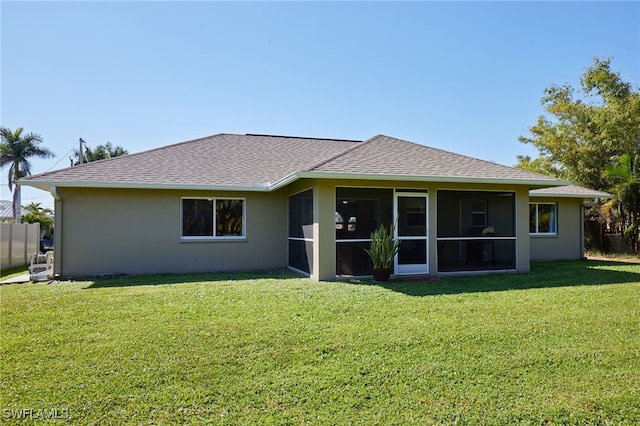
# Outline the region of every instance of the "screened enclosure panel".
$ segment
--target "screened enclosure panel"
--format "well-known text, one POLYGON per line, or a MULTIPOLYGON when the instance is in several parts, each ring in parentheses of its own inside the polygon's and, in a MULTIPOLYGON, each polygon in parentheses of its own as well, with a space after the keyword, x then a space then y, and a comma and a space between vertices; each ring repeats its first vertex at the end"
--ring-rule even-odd
POLYGON ((313 239, 313 195, 312 190, 309 190, 289 197, 289 230, 288 236, 291 237, 313 239))
POLYGON ((401 240, 398 255, 398 265, 421 264, 427 264, 427 240, 401 240))
POLYGON ((437 238, 464 237, 479 237, 488 238, 492 236, 515 237, 516 222, 515 217, 515 194, 511 192, 465 191, 451 191, 439 190, 437 194, 437 238))
POLYGON ((289 249, 289 266, 291 267, 310 274, 312 273, 313 249, 313 242, 301 240, 292 240, 290 239, 288 243, 289 249))
POLYGON ((336 271, 337 275, 357 276, 373 274, 373 266, 370 257, 365 251, 371 244, 368 242, 343 242, 336 244, 336 271))
POLYGON ((337 240, 354 239, 369 239, 371 234, 381 223, 388 227, 393 223, 393 191, 389 189, 349 188, 336 188, 336 197, 335 227, 337 240))
POLYGON ((515 240, 497 240, 483 239, 481 240, 441 240, 437 242, 438 256, 438 271, 443 272, 468 271, 495 270, 507 270, 516 268, 515 259, 515 240))
POLYGON ((289 197, 288 228, 288 266, 310 274, 313 274, 313 252, 314 248, 313 239, 313 194, 312 190, 308 190, 289 197))

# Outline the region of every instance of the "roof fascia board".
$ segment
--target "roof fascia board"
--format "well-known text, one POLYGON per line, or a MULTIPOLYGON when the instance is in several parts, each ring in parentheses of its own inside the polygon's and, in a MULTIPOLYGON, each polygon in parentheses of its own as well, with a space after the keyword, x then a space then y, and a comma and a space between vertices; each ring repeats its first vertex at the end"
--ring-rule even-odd
POLYGON ((65 187, 76 188, 103 188, 126 189, 152 189, 157 190, 166 189, 224 191, 241 191, 268 192, 271 190, 268 184, 257 183, 251 186, 215 185, 199 185, 177 184, 154 184, 132 183, 94 182, 73 182, 28 180, 17 183, 24 186, 31 186, 48 191, 53 187, 61 188, 65 187))
MULTIPOLYGON (((100 188, 129 189, 154 189, 159 190, 163 189, 225 191, 240 191, 269 192, 274 191, 290 184, 297 180, 305 178, 320 179, 377 180, 382 180, 404 182, 410 181, 429 182, 443 182, 456 183, 525 185, 540 188, 555 186, 566 186, 569 182, 558 180, 514 179, 432 176, 410 175, 392 175, 370 174, 325 172, 294 172, 273 183, 257 183, 247 186, 219 185, 155 184, 109 182, 85 182, 34 180, 18 181, 18 185, 30 186, 49 191, 51 187, 100 188)), ((555 195, 545 194, 540 196, 555 195)))
POLYGON ((439 182, 462 183, 512 184, 534 186, 539 188, 555 186, 567 186, 570 182, 560 180, 526 179, 485 178, 434 176, 410 175, 392 175, 370 174, 348 173, 322 172, 297 172, 291 174, 280 180, 270 185, 271 190, 277 189, 287 185, 298 179, 307 178, 325 179, 374 180, 405 181, 439 182))
POLYGON ((569 198, 582 199, 605 198, 610 198, 613 197, 609 194, 604 195, 602 194, 579 194, 557 193, 552 193, 530 193, 530 198, 569 198))

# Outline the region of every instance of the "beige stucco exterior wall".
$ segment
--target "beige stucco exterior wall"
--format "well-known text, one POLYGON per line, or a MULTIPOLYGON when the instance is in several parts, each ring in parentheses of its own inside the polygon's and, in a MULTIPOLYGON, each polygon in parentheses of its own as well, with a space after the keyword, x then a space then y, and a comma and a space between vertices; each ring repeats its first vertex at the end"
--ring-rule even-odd
POLYGON ((173 273, 261 269, 286 267, 288 263, 288 242, 287 237, 288 195, 312 188, 314 197, 314 245, 312 265, 312 278, 318 280, 335 280, 335 187, 359 187, 409 189, 428 192, 428 242, 429 272, 437 275, 437 190, 515 191, 517 216, 516 271, 529 272, 529 260, 576 259, 581 257, 580 200, 565 199, 558 202, 558 236, 529 238, 529 189, 504 185, 374 181, 370 180, 337 180, 303 179, 275 192, 234 192, 57 188, 56 208, 55 273, 64 277, 109 274, 173 273), (226 197, 246 198, 246 239, 239 241, 184 241, 180 239, 180 197, 226 197))
POLYGON ((336 276, 335 232, 335 187, 330 182, 324 181, 318 181, 314 191, 314 240, 315 244, 314 257, 314 275, 311 277, 317 280, 335 280, 336 276))
POLYGON ((287 262, 287 241, 286 237, 287 211, 286 193, 187 191, 161 190, 134 190, 58 188, 56 206, 56 272, 63 277, 108 274, 176 273, 258 269, 286 267, 287 262), (239 241, 185 241, 180 239, 180 223, 181 197, 241 197, 246 199, 246 239, 239 241))
POLYGON ((63 257, 62 236, 62 222, 64 214, 63 204, 55 191, 51 194, 54 196, 54 235, 54 275, 61 276, 61 265, 63 257))
POLYGON ((547 236, 530 236, 530 243, 531 261, 537 261, 560 260, 574 260, 584 258, 583 245, 582 199, 566 198, 541 198, 535 197, 530 200, 532 203, 539 202, 557 203, 558 229, 557 235, 547 236))
POLYGON ((529 190, 525 188, 519 188, 516 193, 516 249, 516 270, 519 272, 530 272, 530 247, 528 235, 529 235, 529 190))

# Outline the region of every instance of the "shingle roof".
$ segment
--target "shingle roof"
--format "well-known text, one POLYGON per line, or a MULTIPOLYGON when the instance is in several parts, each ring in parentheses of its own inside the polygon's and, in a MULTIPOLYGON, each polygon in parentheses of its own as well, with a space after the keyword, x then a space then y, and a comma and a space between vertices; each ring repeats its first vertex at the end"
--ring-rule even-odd
POLYGON ((547 180, 553 185, 555 179, 514 168, 426 146, 403 140, 382 135, 378 135, 360 144, 349 151, 314 167, 313 170, 340 173, 425 176, 447 179, 454 178, 493 179, 547 180))
POLYGON ((24 178, 25 182, 43 180, 66 182, 163 185, 204 186, 248 186, 276 181, 294 172, 308 168, 322 159, 336 155, 357 143, 353 141, 254 135, 217 134, 213 136, 192 140, 147 151, 93 162, 24 178))
POLYGON ((453 153, 382 135, 363 141, 260 135, 219 134, 125 156, 112 158, 23 178, 20 183, 46 189, 50 186, 156 187, 231 188, 275 188, 275 182, 287 183, 300 177, 316 177, 345 176, 377 178, 408 177, 418 180, 508 182, 542 186, 561 185, 562 181, 522 170, 453 153))
POLYGON ((576 185, 566 185, 554 187, 530 190, 530 197, 549 197, 574 198, 581 198, 585 199, 594 198, 612 198, 611 194, 594 190, 576 185))

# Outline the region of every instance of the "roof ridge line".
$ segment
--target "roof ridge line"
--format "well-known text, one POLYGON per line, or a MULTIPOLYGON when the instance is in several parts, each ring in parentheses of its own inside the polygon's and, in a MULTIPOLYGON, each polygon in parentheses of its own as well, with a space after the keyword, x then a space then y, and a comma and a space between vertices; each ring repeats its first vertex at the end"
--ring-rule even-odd
POLYGON ((334 160, 355 150, 363 146, 368 144, 374 140, 384 135, 380 134, 378 134, 366 140, 359 142, 354 146, 350 147, 343 151, 317 163, 308 168, 307 171, 311 171, 329 162, 334 160))
POLYGON ((245 136, 264 137, 282 138, 293 139, 317 140, 333 141, 344 142, 350 142, 359 143, 364 142, 360 140, 346 139, 326 138, 312 137, 300 136, 282 135, 260 134, 246 133, 245 136))

